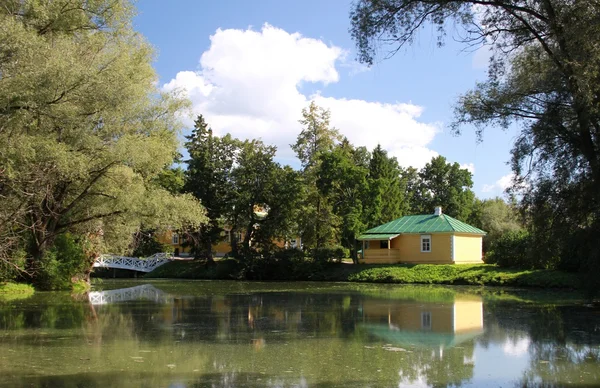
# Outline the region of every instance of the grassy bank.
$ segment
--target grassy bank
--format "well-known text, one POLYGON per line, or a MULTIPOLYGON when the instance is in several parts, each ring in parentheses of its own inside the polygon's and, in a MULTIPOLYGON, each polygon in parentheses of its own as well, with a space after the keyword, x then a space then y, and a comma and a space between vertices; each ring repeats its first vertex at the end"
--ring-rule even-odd
POLYGON ((351 282, 414 284, 443 284, 507 286, 580 289, 580 281, 577 274, 548 270, 524 270, 500 268, 494 265, 483 264, 473 265, 369 265, 333 264, 317 265, 313 263, 289 263, 274 262, 269 264, 272 268, 253 268, 249 271, 241 266, 233 259, 217 261, 214 265, 208 266, 198 261, 178 261, 165 264, 145 276, 149 278, 215 279, 276 280, 346 281, 351 282))
POLYGON ((34 287, 28 284, 16 283, 7 282, 5 283, 0 282, 0 301, 4 301, 11 300, 27 298, 34 294, 34 287))

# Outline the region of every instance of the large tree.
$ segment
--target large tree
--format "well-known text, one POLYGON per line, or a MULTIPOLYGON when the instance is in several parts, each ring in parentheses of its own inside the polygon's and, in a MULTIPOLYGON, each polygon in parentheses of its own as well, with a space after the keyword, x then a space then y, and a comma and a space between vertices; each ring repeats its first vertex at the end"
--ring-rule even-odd
POLYGON ((233 139, 229 134, 223 137, 214 136, 213 132, 201 114, 196 120, 194 128, 188 137, 185 145, 190 157, 186 160, 187 166, 184 190, 199 199, 206 209, 208 222, 200 227, 197 231, 191 234, 194 244, 193 250, 195 256, 213 262, 212 246, 220 240, 226 219, 234 205, 233 197, 232 174, 236 154, 241 144, 237 139, 233 139))
MULTIPOLYGON (((370 65, 380 44, 389 45, 392 54, 403 46, 412 43, 418 31, 425 25, 433 25, 438 31, 441 44, 448 26, 455 25, 462 29, 454 36, 469 45, 489 45, 493 54, 489 63, 488 79, 478 84, 459 99, 456 109, 455 131, 465 124, 474 124, 481 136, 486 126, 506 127, 517 121, 522 129, 512 152, 512 165, 519 183, 527 182, 522 186, 525 192, 523 204, 530 210, 536 230, 548 236, 539 243, 544 246, 559 243, 554 252, 563 251, 564 256, 574 256, 574 251, 559 242, 571 235, 588 236, 588 240, 600 232, 600 45, 600 2, 596 0, 579 1, 563 0, 453 0, 359 0, 351 13, 352 24, 351 33, 359 47, 359 58, 370 65)), ((583 248, 587 263, 600 263, 600 250, 583 248)), ((584 237, 577 246, 586 246, 584 237)))
POLYGON ((327 245, 334 237, 333 230, 329 227, 333 216, 330 203, 322 196, 317 187, 320 171, 321 155, 332 150, 337 141, 341 140, 338 130, 330 126, 330 111, 318 106, 312 101, 308 108, 302 109, 302 118, 299 123, 304 127, 298 136, 296 142, 292 147, 302 164, 304 184, 304 203, 300 221, 302 232, 302 239, 305 246, 313 248, 318 248, 327 245))
POLYGON ((187 103, 173 94, 162 94, 155 86, 157 77, 151 65, 153 57, 152 49, 132 28, 133 7, 128 0, 59 0, 53 1, 7 0, 0 7, 0 172, 0 247, 0 257, 9 262, 19 245, 25 250, 31 275, 35 278, 45 255, 58 235, 70 232, 82 237, 101 238, 106 250, 119 251, 128 246, 131 234, 142 223, 148 227, 198 224, 204 217, 201 205, 190 196, 171 194, 152 179, 172 162, 177 153, 178 113, 187 103))
POLYGON ((368 227, 374 227, 393 220, 405 215, 409 212, 409 203, 407 199, 407 180, 402 178, 402 170, 395 157, 390 157, 382 147, 378 145, 371 154, 368 177, 369 195, 366 199, 367 215, 367 219, 368 227))
POLYGON ((472 190, 473 183, 471 174, 468 170, 460 168, 458 163, 450 163, 442 156, 435 157, 422 169, 418 172, 419 180, 412 201, 412 206, 415 213, 427 214, 433 213, 435 206, 442 206, 443 212, 462 221, 467 221, 473 210, 475 196, 472 190))
POLYGON ((320 194, 331 203, 332 214, 328 226, 333 233, 335 240, 340 242, 342 246, 350 249, 352 257, 357 259, 356 236, 365 229, 365 199, 369 197, 367 179, 368 171, 366 166, 360 164, 365 154, 361 148, 356 149, 345 138, 343 141, 330 152, 321 154, 320 172, 317 184, 320 194))
POLYGON ((246 140, 241 144, 236 157, 236 165, 232 173, 233 203, 230 213, 230 223, 243 231, 244 238, 241 242, 242 249, 246 252, 255 247, 266 253, 274 247, 275 240, 284 242, 292 237, 297 228, 295 221, 298 214, 298 203, 301 193, 299 174, 290 168, 283 168, 274 161, 276 146, 265 145, 261 140, 246 140))

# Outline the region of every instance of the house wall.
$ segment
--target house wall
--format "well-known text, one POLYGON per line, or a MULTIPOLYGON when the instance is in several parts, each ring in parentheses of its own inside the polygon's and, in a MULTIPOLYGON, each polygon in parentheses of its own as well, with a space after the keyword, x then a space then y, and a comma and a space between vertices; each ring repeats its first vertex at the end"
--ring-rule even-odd
POLYGON ((168 230, 162 233, 161 233, 156 236, 157 240, 162 244, 168 245, 172 247, 174 252, 177 248, 178 254, 189 254, 191 250, 191 246, 182 246, 181 243, 183 243, 181 234, 179 237, 179 244, 173 244, 172 239, 174 232, 170 230, 168 230))
POLYGON ((459 263, 482 263, 482 236, 478 235, 458 234, 454 234, 454 262, 459 263))
POLYGON ((390 241, 390 249, 383 249, 379 248, 379 241, 375 240, 370 242, 370 248, 364 250, 364 258, 360 260, 361 263, 374 264, 412 263, 433 264, 474 263, 482 263, 482 236, 478 235, 442 233, 431 234, 431 252, 421 252, 421 234, 403 234, 395 238, 390 241))
POLYGON ((439 233, 437 234, 431 234, 431 252, 421 252, 421 234, 407 234, 401 235, 393 240, 400 240, 391 246, 399 246, 400 261, 404 263, 430 263, 435 264, 452 262, 451 257, 452 250, 451 241, 451 234, 445 234, 439 233))

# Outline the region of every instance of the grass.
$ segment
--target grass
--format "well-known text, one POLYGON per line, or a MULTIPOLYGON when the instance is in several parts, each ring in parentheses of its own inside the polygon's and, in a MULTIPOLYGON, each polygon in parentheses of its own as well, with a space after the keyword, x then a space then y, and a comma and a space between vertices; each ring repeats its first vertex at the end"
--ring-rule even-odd
MULTIPOLYGON (((341 264, 330 264, 310 272, 303 271, 300 277, 293 275, 291 270, 289 279, 282 279, 286 274, 279 274, 277 279, 262 278, 265 280, 291 280, 336 281, 374 283, 415 284, 479 285, 496 286, 508 286, 550 288, 563 288, 576 289, 581 288, 581 282, 577 274, 551 270, 525 270, 502 268, 488 264, 464 265, 430 265, 426 264, 414 265, 403 264, 391 265, 356 265, 343 263, 341 264)), ((144 277, 148 278, 214 279, 235 279, 239 277, 239 265, 234 259, 218 260, 214 265, 208 266, 204 263, 199 261, 176 261, 163 265, 144 277)))
POLYGON ((519 286, 549 288, 578 288, 580 281, 576 274, 550 270, 525 270, 501 268, 494 265, 485 264, 469 265, 423 265, 395 265, 366 268, 353 273, 348 276, 349 281, 385 283, 416 283, 439 284, 481 285, 504 286, 519 286))
POLYGON ((6 282, 0 282, 0 301, 8 301, 27 298, 33 295, 35 291, 32 285, 27 284, 6 282))

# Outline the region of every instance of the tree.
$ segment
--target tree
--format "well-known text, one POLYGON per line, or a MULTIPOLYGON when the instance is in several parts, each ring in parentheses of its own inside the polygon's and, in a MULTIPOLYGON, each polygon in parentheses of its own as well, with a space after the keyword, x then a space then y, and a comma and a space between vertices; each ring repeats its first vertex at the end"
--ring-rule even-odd
POLYGON ((298 202, 301 192, 300 179, 299 174, 288 167, 283 168, 273 160, 276 152, 276 147, 265 145, 261 140, 246 140, 241 144, 232 175, 232 183, 234 195, 234 205, 231 212, 230 223, 239 227, 245 234, 241 245, 244 252, 248 253, 252 249, 256 248, 265 254, 273 250, 276 239, 285 243, 297 230, 296 220, 298 211, 298 202))
POLYGON ((232 195, 233 187, 231 183, 231 177, 236 154, 240 144, 237 139, 232 139, 229 134, 221 138, 213 136, 213 132, 201 114, 195 121, 195 125, 191 134, 186 137, 187 141, 185 145, 191 158, 186 161, 187 166, 184 190, 193 195, 205 206, 208 222, 200 227, 197 234, 192 233, 193 240, 197 240, 193 250, 196 257, 201 257, 211 262, 213 261, 212 246, 222 238, 221 233, 224 226, 225 218, 230 212, 234 205, 232 195))
POLYGON ((379 144, 371 154, 368 179, 369 193, 366 202, 368 209, 367 219, 368 227, 374 227, 393 220, 405 215, 409 212, 409 203, 406 199, 407 191, 407 181, 402 178, 402 171, 395 157, 389 157, 379 144))
POLYGON ((181 126, 177 115, 188 103, 174 94, 161 94, 155 85, 156 76, 152 68, 152 49, 132 28, 133 7, 128 0, 61 0, 49 2, 27 1, 5 1, 0 9, 0 183, 2 206, 0 213, 0 245, 14 247, 0 250, 4 260, 9 260, 16 246, 26 250, 28 259, 27 268, 34 281, 43 267, 43 259, 57 236, 69 232, 78 236, 102 241, 102 249, 121 252, 128 246, 131 234, 142 224, 150 227, 198 224, 204 220, 202 206, 190 196, 171 194, 151 180, 172 162, 177 153, 177 134, 181 126))
POLYGON ((419 172, 419 183, 412 203, 416 213, 426 214, 433 213, 433 209, 437 206, 441 206, 445 214, 463 221, 467 221, 473 209, 475 195, 471 189, 473 185, 471 173, 465 169, 461 169, 458 163, 448 163, 442 155, 434 158, 419 172))
MULTIPOLYGON (((492 0, 483 2, 474 0, 364 0, 357 2, 351 14, 352 22, 351 33, 358 45, 360 61, 371 64, 378 43, 393 44, 393 52, 412 41, 420 27, 429 22, 438 29, 441 44, 450 20, 461 26, 463 42, 472 45, 490 45, 494 54, 490 60, 487 81, 479 83, 459 99, 454 126, 456 133, 464 124, 475 124, 480 137, 487 126, 506 127, 512 123, 520 123, 522 130, 512 151, 512 167, 517 176, 517 183, 527 180, 527 184, 521 186, 524 192, 523 205, 532 217, 534 232, 547 236, 538 241, 541 248, 553 243, 565 260, 579 260, 569 246, 573 236, 593 238, 600 230, 600 71, 600 47, 594 43, 600 40, 600 2, 596 0, 584 1, 552 0, 535 1, 519 0, 492 0)), ((586 250, 581 259, 587 274, 600 263, 600 250, 596 247, 590 251, 586 250)))
POLYGON ((320 156, 324 153, 332 150, 336 142, 341 139, 338 130, 330 127, 330 111, 317 106, 313 100, 308 108, 302 110, 303 119, 299 121, 304 127, 298 136, 297 141, 292 147, 302 164, 305 191, 301 225, 303 243, 308 247, 322 247, 334 238, 334 231, 326 225, 331 225, 330 218, 332 217, 331 206, 322 196, 317 189, 317 183, 320 171, 320 156))
POLYGON ((335 232, 335 240, 340 241, 341 245, 350 249, 353 258, 356 259, 356 236, 365 229, 363 204, 365 197, 368 197, 367 168, 357 163, 357 159, 363 159, 363 150, 355 148, 345 139, 330 152, 321 154, 320 172, 317 184, 321 196, 328 199, 332 206, 332 212, 334 216, 330 218, 329 229, 335 232))
POLYGON ((512 233, 521 231, 525 227, 519 217, 518 210, 515 205, 505 202, 502 198, 496 197, 497 198, 481 200, 476 199, 473 207, 473 211, 469 217, 469 223, 487 232, 483 239, 483 251, 485 252, 489 250, 499 238, 508 233, 512 233))

